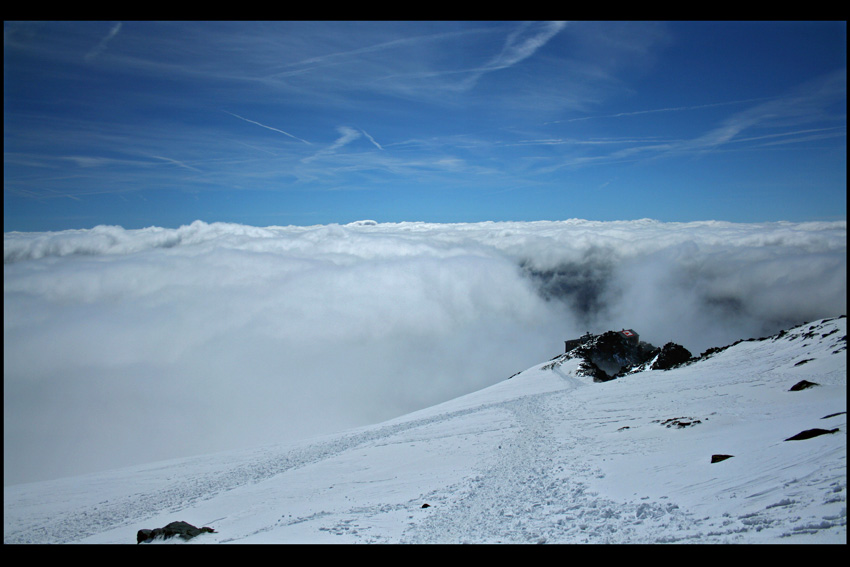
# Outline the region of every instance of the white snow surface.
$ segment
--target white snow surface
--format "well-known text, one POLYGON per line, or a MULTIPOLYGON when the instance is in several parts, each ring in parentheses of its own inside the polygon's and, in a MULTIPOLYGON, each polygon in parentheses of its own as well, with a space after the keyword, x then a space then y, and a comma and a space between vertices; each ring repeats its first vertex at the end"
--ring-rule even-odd
POLYGON ((846 544, 846 319, 841 317, 811 322, 772 337, 740 342, 691 364, 665 371, 643 371, 600 384, 576 374, 578 360, 558 356, 483 390, 384 423, 301 442, 162 462, 70 478, 4 487, 4 543, 60 543, 135 544, 137 529, 161 527, 177 519, 217 530, 180 544, 231 543, 623 543, 794 543, 846 544), (814 428, 838 431, 801 441, 785 441, 794 434, 814 428), (802 379, 819 385, 800 391, 788 390, 802 379), (675 417, 694 425, 680 428, 663 423, 675 417), (725 461, 711 463, 712 454, 734 455, 725 461))

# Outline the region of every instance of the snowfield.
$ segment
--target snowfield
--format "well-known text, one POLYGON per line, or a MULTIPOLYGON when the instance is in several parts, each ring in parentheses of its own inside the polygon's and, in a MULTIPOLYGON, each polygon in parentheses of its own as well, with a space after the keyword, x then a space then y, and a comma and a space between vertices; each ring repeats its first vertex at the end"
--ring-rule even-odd
POLYGON ((846 543, 846 319, 841 317, 804 324, 772 337, 743 341, 673 370, 640 372, 599 384, 577 374, 578 359, 555 357, 486 389, 386 422, 304 442, 176 460, 57 480, 4 487, 4 543, 135 543, 137 529, 161 527, 177 519, 217 530, 184 543, 238 543, 846 543), (805 440, 785 441, 794 434, 817 428, 832 432, 805 440), (818 384, 802 391, 789 391, 801 379, 818 384), (714 454, 732 455, 712 464, 714 454))

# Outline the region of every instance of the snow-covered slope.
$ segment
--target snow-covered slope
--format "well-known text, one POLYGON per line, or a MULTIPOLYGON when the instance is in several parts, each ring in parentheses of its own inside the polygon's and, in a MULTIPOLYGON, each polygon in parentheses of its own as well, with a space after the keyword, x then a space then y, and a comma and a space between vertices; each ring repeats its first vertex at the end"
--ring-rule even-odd
POLYGON ((303 443, 190 458, 65 479, 4 488, 4 542, 135 543, 137 529, 160 527, 177 520, 215 528, 218 533, 204 534, 187 543, 493 543, 642 543, 665 542, 726 543, 846 543, 846 318, 809 323, 767 339, 744 341, 672 370, 640 372, 599 384, 576 374, 578 359, 558 359, 538 365, 484 390, 381 424, 303 443), (834 432, 800 441, 785 441, 797 433, 816 428, 834 432), (790 392, 801 379, 819 385, 790 392), (733 457, 712 464, 715 453, 733 457))

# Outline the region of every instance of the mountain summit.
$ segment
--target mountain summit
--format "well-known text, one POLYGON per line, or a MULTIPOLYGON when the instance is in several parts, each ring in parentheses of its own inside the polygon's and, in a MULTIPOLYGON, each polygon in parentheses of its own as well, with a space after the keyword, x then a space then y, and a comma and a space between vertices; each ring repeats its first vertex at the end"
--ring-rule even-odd
POLYGON ((691 353, 680 345, 670 342, 659 348, 640 340, 638 333, 630 329, 624 329, 620 331, 608 331, 599 335, 586 334, 579 338, 565 341, 565 353, 553 360, 562 361, 575 358, 581 359, 581 363, 577 371, 581 375, 592 377, 595 382, 604 382, 634 372, 648 370, 666 370, 687 362, 692 359, 691 353))

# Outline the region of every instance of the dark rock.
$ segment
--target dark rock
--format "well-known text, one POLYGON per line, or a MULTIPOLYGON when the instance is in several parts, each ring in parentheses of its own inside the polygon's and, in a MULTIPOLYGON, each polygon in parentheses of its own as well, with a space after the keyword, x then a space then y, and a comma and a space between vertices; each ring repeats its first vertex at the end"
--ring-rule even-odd
POLYGON ((808 362, 813 360, 815 359, 804 359, 794 364, 795 368, 796 366, 800 366, 807 363, 808 362))
POLYGON ((807 381, 808 380, 802 380, 790 388, 789 391, 800 391, 811 387, 818 386, 819 384, 807 381))
POLYGON ((586 376, 592 377, 594 382, 606 382, 614 379, 614 376, 610 375, 597 366, 592 360, 584 360, 579 367, 579 372, 586 376))
POLYGON ((182 521, 175 521, 162 528, 148 529, 142 529, 137 532, 137 543, 148 542, 158 538, 166 539, 174 537, 179 537, 185 540, 191 539, 203 533, 216 533, 214 529, 207 527, 198 528, 192 525, 182 521))
POLYGON ((424 509, 424 508, 428 508, 431 506, 427 503, 425 503, 420 507, 424 509))
POLYGON ((691 360, 692 356, 690 352, 682 346, 671 342, 669 342, 661 348, 655 361, 652 363, 651 368, 657 370, 666 370, 685 363, 691 360))
POLYGON ((711 458, 711 463, 715 463, 720 462, 733 457, 733 455, 718 454, 714 454, 711 458))
POLYGON ((846 411, 840 411, 842 412, 838 412, 827 415, 822 417, 821 419, 826 419, 838 416, 839 415, 847 414, 846 413, 846 411))
POLYGON ((701 359, 708 358, 712 356, 729 348, 730 345, 720 347, 712 347, 700 354, 699 358, 701 359))
POLYGON ((830 434, 835 433, 840 430, 837 428, 830 430, 826 430, 818 428, 813 429, 805 430, 789 438, 785 439, 785 441, 798 440, 804 440, 826 434, 830 434))
POLYGON ((674 427, 679 428, 683 428, 693 426, 701 423, 701 420, 693 418, 687 417, 680 417, 676 418, 672 418, 662 421, 655 421, 664 425, 668 428, 674 427))
POLYGON ((564 342, 568 351, 563 356, 569 358, 579 358, 583 360, 579 368, 579 374, 592 377, 595 382, 605 382, 624 375, 645 364, 654 357, 660 350, 652 345, 639 340, 639 336, 635 331, 624 330, 622 331, 608 331, 600 335, 593 335, 587 334, 578 339, 564 342))

